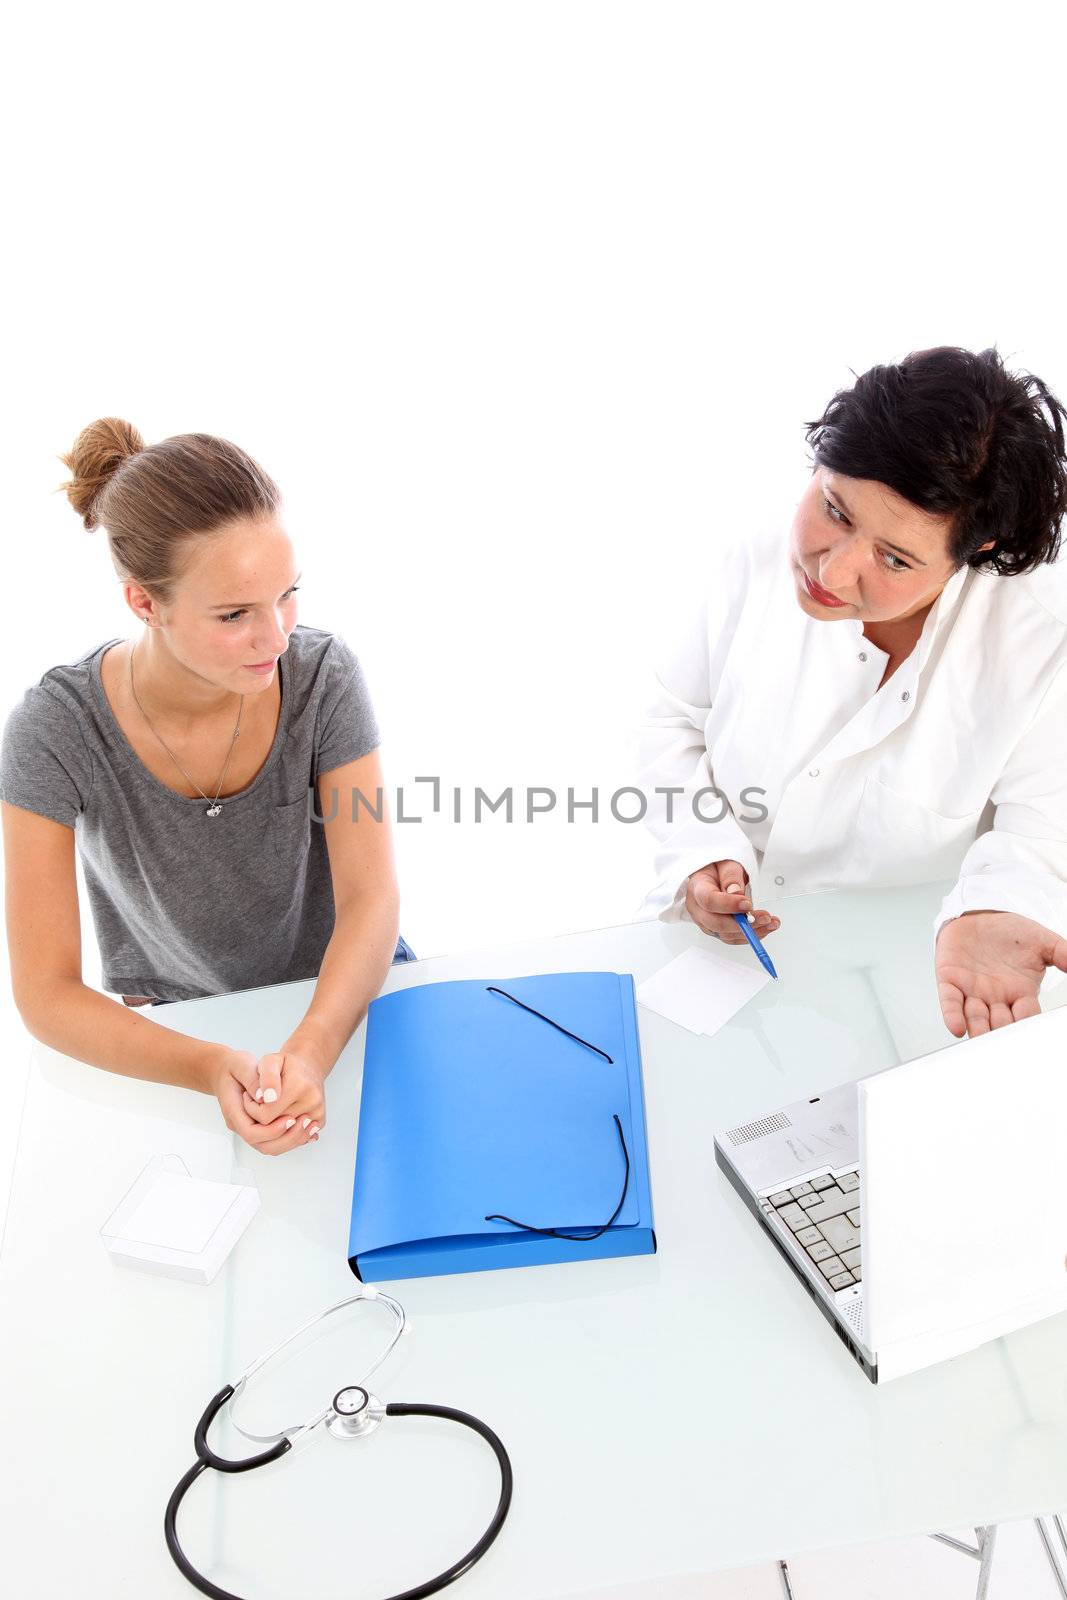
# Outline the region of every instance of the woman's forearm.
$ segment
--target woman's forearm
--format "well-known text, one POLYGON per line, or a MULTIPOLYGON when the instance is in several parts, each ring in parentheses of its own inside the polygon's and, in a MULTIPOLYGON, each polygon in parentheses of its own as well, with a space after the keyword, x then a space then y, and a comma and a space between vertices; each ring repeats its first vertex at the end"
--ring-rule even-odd
POLYGON ((346 903, 336 913, 334 929, 323 958, 313 997, 307 1013, 280 1049, 308 1056, 327 1075, 365 1015, 370 1002, 380 993, 395 952, 399 929, 399 900, 393 896, 360 898, 346 903))
MULTIPOLYGON (((21 1009, 22 1020, 33 1037, 61 1054, 123 1076, 214 1093, 214 1072, 220 1047, 215 1043, 193 1038, 147 1018, 76 979, 55 985, 31 1007, 21 1009)), ((308 1011, 281 1047, 306 1055, 328 1074, 383 984, 395 951, 399 927, 399 904, 393 899, 351 902, 338 913, 308 1011)))
POLYGON ((22 1019, 32 1036, 61 1054, 120 1075, 213 1093, 212 1067, 219 1050, 219 1045, 187 1036, 138 1015, 122 1003, 84 985, 80 980, 74 979, 56 985, 36 1006, 21 1011, 22 1019))

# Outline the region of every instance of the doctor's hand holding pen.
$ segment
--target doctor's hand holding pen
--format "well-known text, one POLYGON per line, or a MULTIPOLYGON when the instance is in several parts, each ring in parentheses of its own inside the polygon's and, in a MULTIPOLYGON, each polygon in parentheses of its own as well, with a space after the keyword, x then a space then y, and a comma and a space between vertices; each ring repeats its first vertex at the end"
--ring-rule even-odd
POLYGON ((942 924, 935 946, 935 971, 944 1022, 954 1035, 972 1037, 1040 1013, 1039 989, 1047 968, 1054 967, 1067 973, 1067 939, 1031 919, 1006 911, 971 911, 942 924))
POLYGON ((689 877, 685 905, 686 912, 702 930, 729 944, 742 944, 747 942, 736 920, 737 915, 744 915, 760 941, 780 927, 780 920, 764 910, 754 910, 747 892, 748 875, 737 861, 724 860, 703 867, 689 877))

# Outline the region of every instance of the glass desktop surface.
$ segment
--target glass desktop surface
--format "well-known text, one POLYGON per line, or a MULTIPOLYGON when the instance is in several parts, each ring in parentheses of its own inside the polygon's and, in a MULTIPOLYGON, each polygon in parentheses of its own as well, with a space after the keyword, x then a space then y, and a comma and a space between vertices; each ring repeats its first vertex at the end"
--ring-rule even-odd
MULTIPOLYGON (((382 1283, 404 1303, 413 1330, 369 1385, 382 1400, 454 1405, 482 1417, 503 1439, 515 1469, 512 1513, 490 1553, 449 1591, 476 1600, 557 1600, 627 1583, 642 1597, 673 1576, 743 1566, 818 1547, 999 1521, 1067 1506, 1067 1315, 1050 1318, 958 1358, 883 1386, 871 1385, 715 1166, 712 1131, 760 1117, 798 1099, 953 1043, 940 1017, 932 966, 932 918, 948 885, 787 898, 773 904, 783 926, 767 943, 780 975, 713 1037, 697 1036, 638 1006, 658 1253, 648 1256, 382 1283)), ((210 1396, 301 1322, 358 1288, 346 1260, 364 1024, 327 1079, 327 1125, 318 1145, 276 1158, 258 1156, 225 1130, 214 1099, 106 1074, 35 1045, 0 1270, 5 1437, 18 1442, 4 1477, 5 1570, 20 1596, 190 1595, 163 1546, 163 1511, 172 1488, 193 1460, 192 1430, 210 1396), (173 1151, 201 1176, 225 1177, 234 1158, 253 1171, 263 1206, 212 1285, 189 1285, 112 1265, 96 1231, 150 1157, 173 1151)), ((188 1494, 178 1529, 190 1557, 217 1585, 253 1600, 395 1595, 444 1569, 477 1539, 497 1503, 496 1462, 481 1440, 440 1422, 392 1418, 366 1440, 338 1441, 321 1430, 302 1448, 256 1474, 202 1477, 188 1494)), ((383 992, 425 981, 585 969, 631 972, 638 983, 695 943, 747 963, 753 952, 710 943, 691 925, 643 922, 393 966, 383 992)), ((263 1433, 310 1417, 345 1382, 358 1382, 390 1324, 378 1307, 360 1306, 245 1399, 244 1425, 263 1433)), ((253 990, 145 1012, 161 1025, 262 1053, 277 1048, 307 1007, 312 982, 253 990)), ((226 1454, 258 1449, 221 1424, 211 1438, 226 1454)), ((1067 987, 1048 984, 1042 1006, 1064 1003, 1067 987)))

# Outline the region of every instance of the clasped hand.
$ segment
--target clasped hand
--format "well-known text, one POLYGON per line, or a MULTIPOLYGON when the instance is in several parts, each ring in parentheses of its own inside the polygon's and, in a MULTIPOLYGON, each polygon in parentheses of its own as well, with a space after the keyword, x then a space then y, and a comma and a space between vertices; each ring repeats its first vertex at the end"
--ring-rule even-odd
POLYGON ((225 1048, 214 1076, 214 1089, 227 1126, 262 1154, 277 1155, 317 1140, 325 1122, 324 1072, 315 1062, 294 1051, 273 1052, 258 1058, 251 1052, 225 1048))

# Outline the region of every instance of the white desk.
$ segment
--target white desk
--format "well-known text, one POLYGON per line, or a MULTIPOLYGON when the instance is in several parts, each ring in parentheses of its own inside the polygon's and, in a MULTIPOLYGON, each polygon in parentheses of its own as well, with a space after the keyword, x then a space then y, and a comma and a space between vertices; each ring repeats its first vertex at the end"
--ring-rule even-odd
MULTIPOLYGON (((930 964, 930 921, 942 888, 789 899, 772 949, 783 981, 770 985, 714 1039, 698 1038, 639 1007, 658 1253, 653 1256, 396 1283, 414 1332, 372 1384, 382 1399, 451 1403, 479 1414, 505 1439, 516 1473, 512 1513, 495 1547, 454 1589, 474 1600, 545 1600, 630 1583, 643 1595, 674 1576, 746 1565, 807 1549, 1047 1513, 1067 1503, 1067 1316, 1047 1320, 960 1358, 881 1388, 870 1385, 714 1166, 711 1131, 945 1043, 930 964)), ((36 1047, 1 1267, 5 1574, 22 1600, 32 1596, 189 1596, 161 1537, 165 1500, 192 1458, 192 1428, 208 1398, 287 1331, 356 1287, 345 1259, 364 1028, 359 1029, 327 1083, 328 1123, 318 1147, 262 1158, 225 1132, 213 1099, 115 1077, 36 1047), (215 1283, 200 1288, 112 1266, 96 1231, 149 1156, 175 1150, 199 1174, 225 1176, 232 1148, 254 1168, 264 1207, 215 1283)), ((495 1505, 495 1463, 481 1442, 433 1424, 396 1419, 363 1442, 319 1441, 246 1478, 204 1477, 190 1493, 180 1529, 189 1554, 214 1581, 254 1600, 388 1595, 438 1572, 473 1542, 495 1505)), ((639 982, 701 936, 692 926, 648 922, 392 968, 386 989, 449 978, 596 968, 631 971, 639 982)), ((263 1052, 276 1046, 302 1013, 313 985, 300 982, 149 1011, 159 1024, 263 1052)), ((360 1370, 305 1367, 287 1413, 266 1427, 301 1420, 360 1370)), ((217 1443, 233 1453, 234 1435, 221 1428, 217 1443)))

